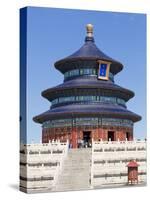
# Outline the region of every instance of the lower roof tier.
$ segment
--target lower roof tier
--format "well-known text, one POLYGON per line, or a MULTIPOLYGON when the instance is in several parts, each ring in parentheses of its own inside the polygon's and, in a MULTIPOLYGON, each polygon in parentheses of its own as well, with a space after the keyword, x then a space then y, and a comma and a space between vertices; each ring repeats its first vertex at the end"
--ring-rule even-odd
POLYGON ((70 96, 75 95, 90 95, 88 94, 95 95, 113 96, 111 95, 122 98, 126 101, 127 101, 134 96, 134 92, 132 92, 132 91, 119 86, 115 84, 110 81, 106 81, 98 80, 94 78, 93 79, 85 78, 78 78, 68 81, 64 82, 64 83, 52 88, 50 88, 42 92, 42 96, 49 100, 50 101, 54 100, 55 98, 62 97, 70 96))
POLYGON ((121 106, 115 105, 108 105, 102 104, 98 106, 96 105, 80 105, 72 104, 74 105, 69 105, 58 107, 55 108, 43 113, 39 115, 34 117, 33 120, 38 123, 42 123, 49 120, 55 119, 59 119, 77 117, 91 117, 93 116, 98 117, 115 118, 128 119, 133 121, 134 122, 141 120, 141 116, 138 115, 126 109, 121 106))

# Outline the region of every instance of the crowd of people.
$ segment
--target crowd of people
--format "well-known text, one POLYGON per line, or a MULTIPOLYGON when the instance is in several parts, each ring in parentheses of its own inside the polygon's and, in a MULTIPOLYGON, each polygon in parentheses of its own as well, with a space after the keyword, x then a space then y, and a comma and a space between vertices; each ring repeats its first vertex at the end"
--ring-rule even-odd
POLYGON ((78 139, 78 148, 87 148, 92 146, 92 143, 90 141, 86 141, 82 139, 78 139))

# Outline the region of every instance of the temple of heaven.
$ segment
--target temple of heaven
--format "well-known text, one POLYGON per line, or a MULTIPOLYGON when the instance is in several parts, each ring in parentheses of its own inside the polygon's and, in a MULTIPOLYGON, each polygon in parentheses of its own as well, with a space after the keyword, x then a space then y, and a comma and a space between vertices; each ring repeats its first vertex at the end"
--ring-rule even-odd
POLYGON ((64 82, 57 86, 43 91, 42 96, 52 103, 49 110, 33 118, 34 121, 42 124, 42 142, 47 143, 51 140, 56 140, 58 139, 62 141, 69 140, 70 147, 74 148, 83 147, 91 147, 91 140, 118 141, 133 140, 133 128, 134 122, 141 120, 140 116, 128 110, 127 109, 126 102, 134 96, 133 92, 117 85, 114 81, 114 76, 123 69, 123 65, 105 54, 95 45, 93 34, 93 25, 89 24, 86 26, 87 34, 83 46, 77 51, 71 55, 65 58, 60 60, 55 63, 55 68, 61 72, 64 76, 64 82))

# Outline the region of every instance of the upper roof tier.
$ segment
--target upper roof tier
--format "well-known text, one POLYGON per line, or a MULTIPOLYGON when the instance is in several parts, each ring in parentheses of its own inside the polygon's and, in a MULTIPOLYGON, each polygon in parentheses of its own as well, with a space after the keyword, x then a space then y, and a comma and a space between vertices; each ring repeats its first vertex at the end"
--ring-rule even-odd
POLYGON ((89 24, 86 26, 87 32, 87 36, 86 36, 84 45, 77 51, 71 55, 65 58, 60 60, 55 63, 55 68, 62 72, 63 73, 74 68, 76 68, 78 62, 81 63, 81 67, 82 66, 82 62, 89 61, 93 61, 96 65, 96 62, 98 66, 98 62, 96 61, 101 60, 111 62, 110 71, 111 72, 114 74, 116 74, 122 70, 123 66, 121 63, 115 60, 108 56, 104 53, 96 46, 94 42, 93 31, 93 25, 89 24))

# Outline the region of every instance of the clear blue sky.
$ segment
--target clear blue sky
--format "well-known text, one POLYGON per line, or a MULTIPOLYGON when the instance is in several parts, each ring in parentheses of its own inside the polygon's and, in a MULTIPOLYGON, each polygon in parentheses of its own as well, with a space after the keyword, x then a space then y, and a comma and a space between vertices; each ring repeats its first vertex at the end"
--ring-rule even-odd
POLYGON ((115 83, 131 90, 135 91, 135 97, 128 102, 127 105, 128 109, 142 116, 142 121, 135 123, 134 132, 136 138, 146 138, 146 16, 143 14, 115 13, 111 12, 89 11, 76 10, 58 9, 48 8, 28 7, 28 23, 27 32, 28 36, 27 45, 28 46, 27 51, 28 56, 27 63, 27 83, 28 81, 27 90, 28 94, 27 99, 27 109, 28 113, 27 118, 27 133, 28 143, 30 143, 33 138, 36 143, 40 141, 42 132, 41 125, 32 121, 33 116, 37 115, 48 110, 50 106, 49 102, 41 96, 41 92, 46 89, 57 85, 63 82, 63 75, 54 68, 54 62, 71 54, 80 48, 83 44, 86 33, 85 30, 85 25, 91 22, 94 26, 94 34, 96 45, 104 52, 111 57, 118 60, 124 65, 124 70, 115 76, 115 83))

